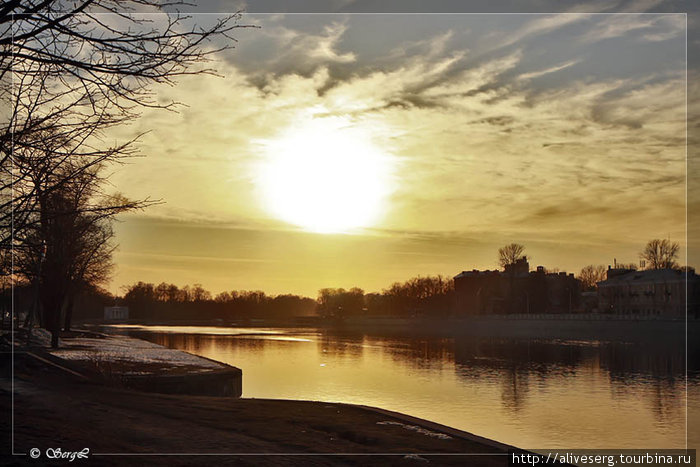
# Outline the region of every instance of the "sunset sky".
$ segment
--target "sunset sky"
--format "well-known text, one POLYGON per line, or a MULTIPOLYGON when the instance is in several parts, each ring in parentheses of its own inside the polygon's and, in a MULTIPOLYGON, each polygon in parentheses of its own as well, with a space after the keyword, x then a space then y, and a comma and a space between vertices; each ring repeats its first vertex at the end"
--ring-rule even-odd
MULTIPOLYGON (((117 266, 110 290, 138 281, 200 284, 213 292, 236 289, 259 289, 271 293, 296 293, 314 296, 320 287, 360 287, 373 292, 416 275, 441 274, 452 276, 467 268, 495 269, 498 247, 511 242, 524 243, 532 264, 576 272, 589 263, 636 262, 647 239, 669 237, 685 246, 686 112, 685 14, 412 15, 408 14, 246 14, 241 22, 261 27, 238 31, 236 48, 220 54, 211 65, 223 76, 191 76, 155 90, 161 102, 173 100, 188 104, 177 113, 147 110, 138 122, 110 136, 120 140, 149 129, 139 145, 144 157, 115 170, 110 182, 128 197, 160 199, 165 203, 122 218, 117 227, 117 266)), ((197 21, 213 21, 216 17, 201 15, 197 21)))

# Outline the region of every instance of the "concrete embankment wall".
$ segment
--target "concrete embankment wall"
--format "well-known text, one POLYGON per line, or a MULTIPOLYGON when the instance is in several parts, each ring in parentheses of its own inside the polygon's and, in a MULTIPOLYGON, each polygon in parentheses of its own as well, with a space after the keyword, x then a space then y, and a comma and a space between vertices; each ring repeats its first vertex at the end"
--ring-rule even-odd
MULTIPOLYGON (((685 321, 656 320, 582 320, 564 319, 560 320, 548 319, 517 319, 509 320, 490 319, 468 320, 461 328, 461 332, 470 335, 481 335, 497 337, 530 338, 583 339, 608 340, 623 340, 629 338, 650 338, 662 334, 679 338, 685 335, 685 321)), ((697 329, 697 323, 693 322, 693 328, 697 329)))
POLYGON ((491 317, 484 316, 453 319, 354 318, 337 325, 337 328, 351 331, 393 333, 410 333, 442 335, 467 335, 482 337, 609 340, 632 339, 645 339, 661 336, 684 339, 687 331, 688 336, 697 336, 700 331, 700 320, 682 320, 636 319, 609 317, 590 318, 566 316, 550 316, 544 317, 498 315, 491 317))
MULTIPOLYGON (((24 349, 16 352, 18 361, 23 361, 28 359, 35 360, 61 371, 67 376, 146 392, 227 397, 242 397, 242 370, 238 368, 220 362, 216 362, 221 369, 194 368, 183 373, 169 373, 170 369, 166 367, 159 371, 142 374, 132 374, 119 371, 118 361, 113 366, 108 363, 104 366, 105 370, 96 367, 92 361, 76 359, 71 360, 53 355, 45 348, 37 347, 28 350, 24 349)), ((0 368, 12 364, 11 352, 1 352, 0 357, 0 368)), ((205 357, 195 356, 202 360, 211 360, 205 357)))

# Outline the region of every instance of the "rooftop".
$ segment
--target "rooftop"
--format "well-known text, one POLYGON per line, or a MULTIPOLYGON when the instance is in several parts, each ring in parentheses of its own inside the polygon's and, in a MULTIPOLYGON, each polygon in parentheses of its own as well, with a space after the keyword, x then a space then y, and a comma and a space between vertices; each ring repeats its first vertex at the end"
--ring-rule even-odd
MULTIPOLYGON (((623 284, 640 283, 677 282, 686 280, 686 271, 674 269, 656 269, 654 270, 630 271, 619 274, 604 281, 597 283, 604 286, 609 285, 623 284)), ((693 269, 687 272, 687 280, 698 280, 699 278, 695 273, 693 269)))

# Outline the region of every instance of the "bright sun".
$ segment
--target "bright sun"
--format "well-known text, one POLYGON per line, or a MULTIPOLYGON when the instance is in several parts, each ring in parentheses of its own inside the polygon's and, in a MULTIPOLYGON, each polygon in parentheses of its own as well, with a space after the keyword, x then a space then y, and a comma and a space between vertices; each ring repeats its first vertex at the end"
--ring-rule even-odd
POLYGON ((368 132, 348 125, 346 120, 338 118, 312 119, 301 126, 292 129, 273 140, 265 142, 267 156, 261 167, 259 181, 266 207, 277 218, 315 232, 328 233, 346 232, 357 228, 370 226, 375 222, 383 209, 385 199, 390 190, 390 159, 371 142, 368 132))

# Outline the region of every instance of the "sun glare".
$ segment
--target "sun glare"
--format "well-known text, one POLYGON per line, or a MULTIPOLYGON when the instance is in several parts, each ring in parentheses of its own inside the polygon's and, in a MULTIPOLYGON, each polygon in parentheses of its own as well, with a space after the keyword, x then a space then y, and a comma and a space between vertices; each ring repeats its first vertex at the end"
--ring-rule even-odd
POLYGON ((265 142, 266 157, 261 169, 259 180, 266 208, 277 218, 302 227, 307 230, 322 233, 338 233, 372 225, 376 222, 384 207, 385 199, 390 189, 390 166, 388 156, 372 143, 368 132, 349 125, 347 121, 337 118, 313 119, 299 127, 291 129, 273 140, 265 142))

